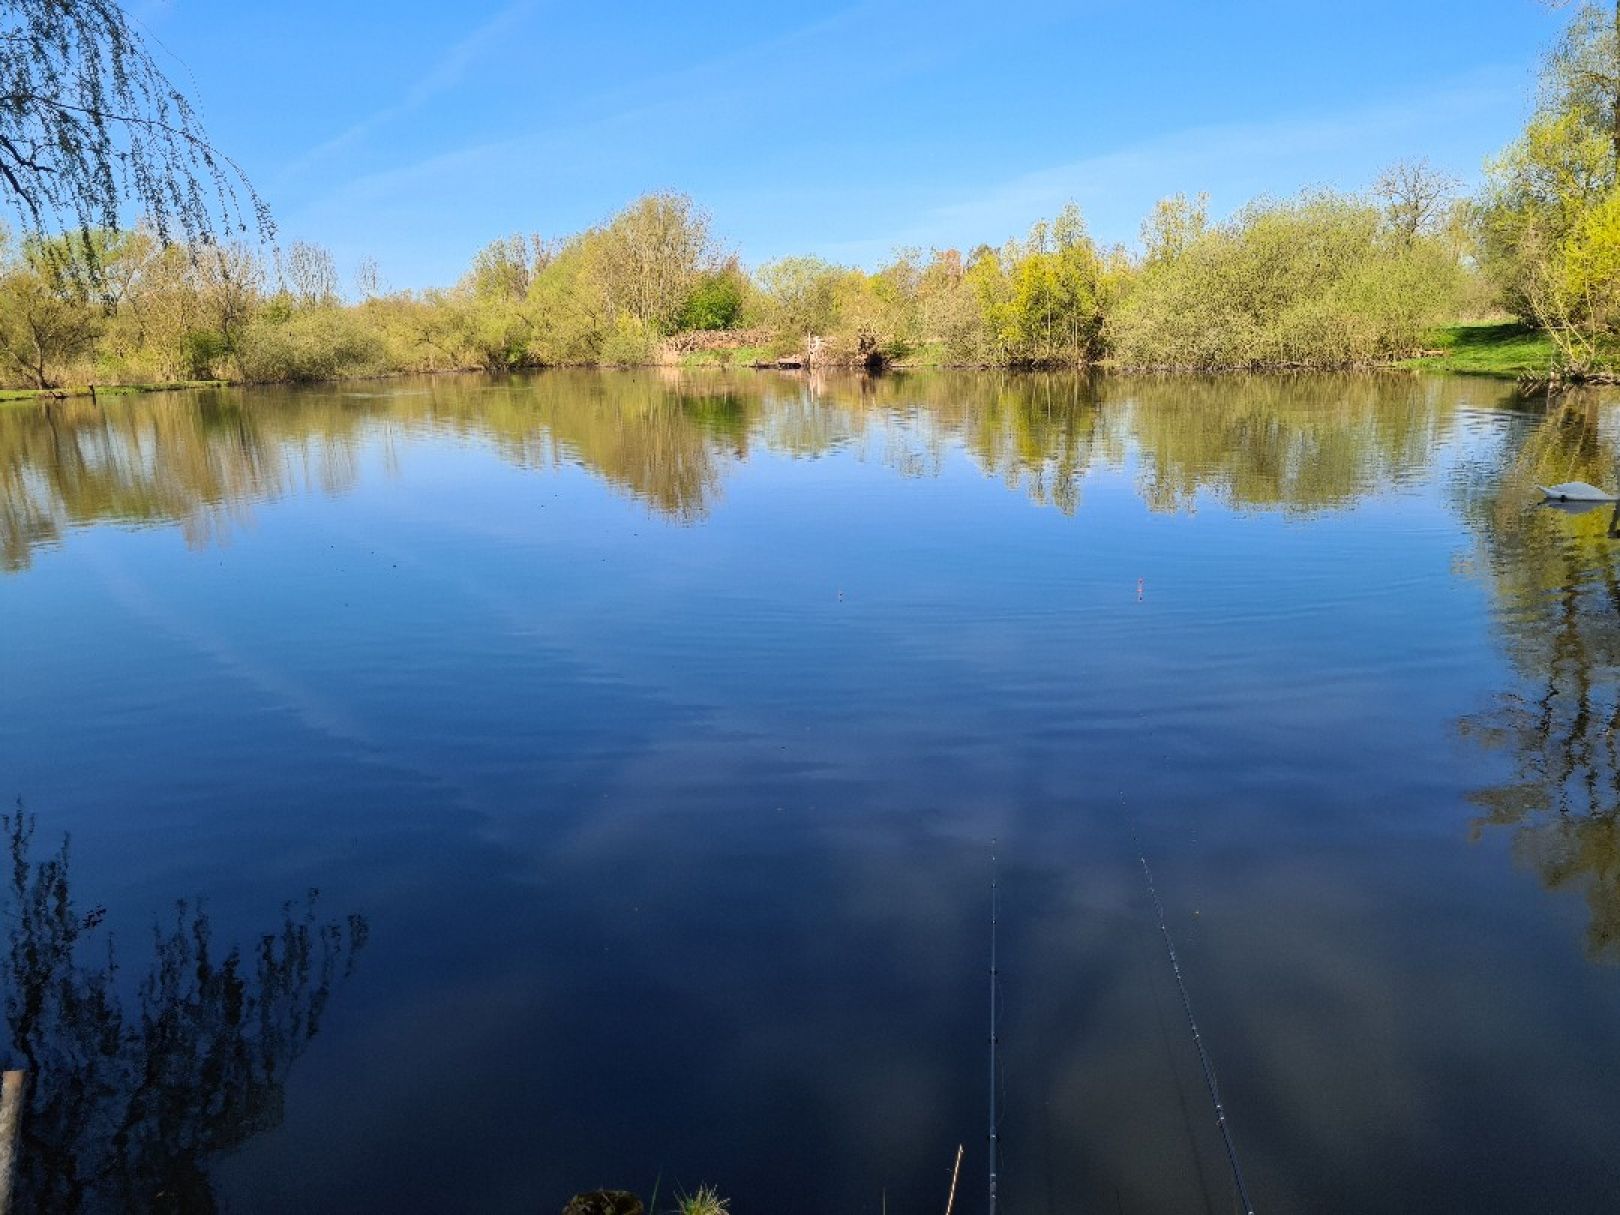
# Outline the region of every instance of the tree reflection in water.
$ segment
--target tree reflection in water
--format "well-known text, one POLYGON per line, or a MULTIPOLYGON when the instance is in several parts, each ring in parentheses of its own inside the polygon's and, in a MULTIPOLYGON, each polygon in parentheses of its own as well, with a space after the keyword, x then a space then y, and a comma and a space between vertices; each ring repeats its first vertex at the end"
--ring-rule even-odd
POLYGON ((15 1211, 213 1211, 219 1208, 206 1167, 209 1158, 280 1124, 289 1069, 317 1032, 335 982, 347 976, 367 936, 366 921, 352 914, 344 924, 317 921, 314 891, 303 906, 285 905, 282 924, 245 955, 235 946, 222 953, 213 940, 208 916, 198 907, 179 902, 171 921, 154 927, 155 960, 133 989, 123 982, 110 939, 97 949, 103 910, 80 912, 71 893, 68 844, 44 860, 31 859, 35 820, 20 810, 3 821, 12 862, 6 890, 8 928, 5 1003, 8 1065, 28 1072, 28 1095, 17 1159, 15 1211))
POLYGON ((223 390, 93 402, 73 401, 0 411, 0 572, 22 570, 76 527, 109 521, 128 526, 177 525, 196 546, 226 537, 259 503, 301 492, 344 493, 359 483, 369 447, 388 459, 396 444, 425 433, 475 439, 520 468, 577 466, 672 521, 702 520, 721 495, 725 473, 757 448, 803 460, 856 444, 903 476, 935 476, 957 446, 982 470, 1041 504, 1075 513, 1084 477, 1097 465, 1122 467, 1133 450, 1139 455, 1142 498, 1156 511, 1186 510, 1204 492, 1232 506, 1307 512, 1340 508, 1385 485, 1419 475, 1449 428, 1460 389, 1442 382, 1371 377, 1103 379, 1072 375, 920 372, 879 377, 612 373, 560 372, 496 381, 475 377, 400 382, 374 393, 343 388, 223 390))
POLYGON ((1475 831, 1503 828, 1513 831, 1515 853, 1551 889, 1580 889, 1589 906, 1588 951, 1597 960, 1620 963, 1620 547, 1615 546, 1616 516, 1609 508, 1572 513, 1540 505, 1537 485, 1573 479, 1610 484, 1618 455, 1595 399, 1573 399, 1557 405, 1531 430, 1503 474, 1468 509, 1482 533, 1495 594, 1497 622, 1524 686, 1500 696, 1491 707, 1460 722, 1464 734, 1511 757, 1513 777, 1472 795, 1483 811, 1475 831))

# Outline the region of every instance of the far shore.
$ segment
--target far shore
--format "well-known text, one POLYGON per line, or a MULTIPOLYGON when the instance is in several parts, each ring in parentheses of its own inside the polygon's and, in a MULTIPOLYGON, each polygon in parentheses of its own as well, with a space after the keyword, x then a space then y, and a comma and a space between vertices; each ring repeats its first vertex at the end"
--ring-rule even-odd
MULTIPOLYGON (((955 363, 941 360, 896 360, 873 370, 856 363, 834 362, 814 364, 811 369, 841 372, 892 372, 943 371, 1027 373, 1052 372, 1205 376, 1229 374, 1280 375, 1402 371, 1495 378, 1545 387, 1555 351, 1550 339, 1517 323, 1467 322, 1435 331, 1430 347, 1403 359, 1326 369, 1276 365, 1213 370, 1123 366, 1107 359, 1089 364, 1008 365, 955 363)), ((45 401, 122 396, 185 390, 330 384, 409 378, 420 375, 510 374, 471 366, 426 373, 375 374, 306 380, 194 380, 142 383, 81 383, 42 389, 0 388, 0 407, 45 401)), ((626 370, 655 368, 700 371, 763 371, 775 373, 799 371, 804 360, 770 358, 743 344, 730 348, 720 341, 699 352, 668 351, 655 363, 539 365, 513 369, 519 373, 561 369, 626 370)))

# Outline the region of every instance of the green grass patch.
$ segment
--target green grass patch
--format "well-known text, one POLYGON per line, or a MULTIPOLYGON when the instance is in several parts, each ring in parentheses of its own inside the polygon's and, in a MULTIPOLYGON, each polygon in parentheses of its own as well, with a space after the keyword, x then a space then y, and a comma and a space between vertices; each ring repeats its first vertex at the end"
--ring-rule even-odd
POLYGON ((895 358, 894 365, 899 368, 917 368, 942 367, 948 365, 948 352, 944 342, 925 342, 910 350, 903 357, 895 358))
POLYGON ((1443 327, 1427 335, 1426 346, 1437 353, 1403 361, 1402 366, 1463 374, 1486 375, 1516 378, 1522 375, 1545 375, 1557 360, 1556 346, 1545 334, 1519 323, 1474 322, 1443 327))
POLYGON ((712 368, 746 368, 762 362, 766 363, 773 362, 779 353, 768 346, 743 346, 734 348, 690 352, 680 356, 680 366, 689 369, 712 368))

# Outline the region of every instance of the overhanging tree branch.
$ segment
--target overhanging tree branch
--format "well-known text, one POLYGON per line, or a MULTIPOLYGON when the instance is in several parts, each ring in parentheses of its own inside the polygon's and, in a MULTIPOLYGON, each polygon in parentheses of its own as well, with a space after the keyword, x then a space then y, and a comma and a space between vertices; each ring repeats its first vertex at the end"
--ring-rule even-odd
POLYGON ((118 228, 143 219, 161 243, 217 244, 229 235, 250 234, 273 240, 272 216, 238 164, 212 145, 191 102, 167 78, 115 0, 0 0, 0 206, 8 207, 28 231, 68 236, 95 275, 93 230, 118 228))

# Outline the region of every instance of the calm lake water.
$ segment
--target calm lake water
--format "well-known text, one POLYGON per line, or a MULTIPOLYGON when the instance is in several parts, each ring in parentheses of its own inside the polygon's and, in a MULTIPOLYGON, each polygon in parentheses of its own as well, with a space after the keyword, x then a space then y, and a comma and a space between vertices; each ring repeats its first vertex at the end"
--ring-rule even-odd
POLYGON ((1231 1211, 1233 1189, 1132 840, 1149 857, 1260 1211, 1600 1211, 1620 1195, 1620 550, 1607 509, 1577 516, 1537 505, 1536 481, 1614 482, 1620 414, 1596 399, 1523 406, 1496 382, 1392 377, 1141 381, 963 375, 843 379, 555 373, 0 408, 0 790, 37 816, 37 861, 71 834, 71 927, 96 919, 64 987, 39 980, 50 923, 9 917, 9 1058, 35 1067, 23 1182, 59 1209, 121 1209, 162 1189, 186 1209, 555 1212, 572 1192, 606 1184, 669 1197, 711 1182, 745 1215, 942 1212, 957 1144, 966 1146, 957 1211, 984 1210, 989 840, 1000 848, 1005 1213, 1231 1211), (211 933, 209 977, 197 991, 196 901, 211 933), (233 943, 245 950, 236 976, 214 972, 233 943), (120 965, 99 990, 109 933, 120 965))

